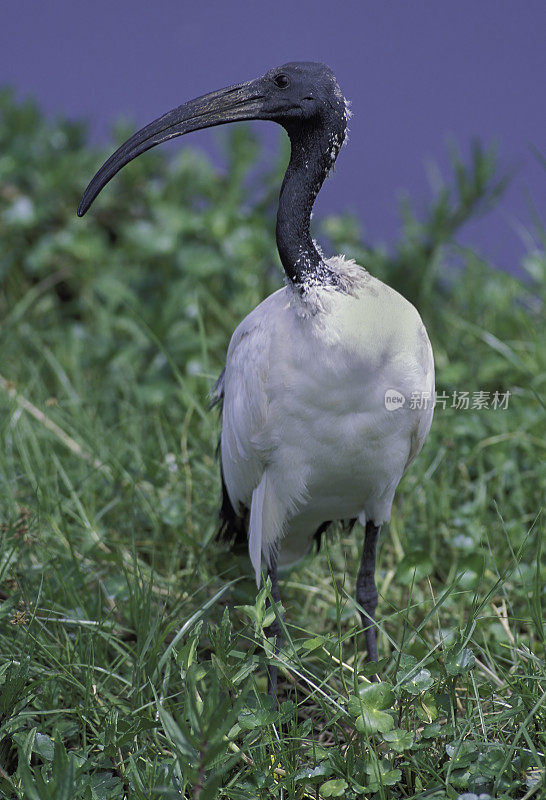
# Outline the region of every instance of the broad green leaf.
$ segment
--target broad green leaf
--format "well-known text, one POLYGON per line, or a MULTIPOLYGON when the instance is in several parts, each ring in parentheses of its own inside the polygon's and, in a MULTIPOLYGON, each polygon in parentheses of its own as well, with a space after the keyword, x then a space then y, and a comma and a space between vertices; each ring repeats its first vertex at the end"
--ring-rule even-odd
POLYGON ((464 741, 456 741, 445 745, 445 749, 448 756, 450 756, 452 768, 457 769, 464 769, 474 762, 478 756, 478 751, 476 745, 470 741, 462 740, 464 741))
POLYGON ((253 710, 245 711, 240 714, 238 718, 238 723, 242 730, 254 730, 258 728, 264 727, 272 723, 276 720, 278 715, 275 711, 271 711, 264 708, 259 708, 253 710))
POLYGON ((295 774, 294 779, 296 781, 308 781, 315 782, 332 774, 333 770, 333 766, 329 762, 325 761, 320 763, 312 768, 302 768, 295 774))
POLYGON ((358 731, 367 735, 371 735, 379 731, 383 733, 392 729, 394 725, 393 717, 385 710, 391 708, 394 702, 394 694, 390 684, 383 682, 371 684, 363 687, 359 690, 359 696, 354 696, 349 699, 348 706, 348 711, 351 716, 356 717, 356 727, 358 731))
POLYGON ((246 604, 242 605, 236 606, 236 609, 242 612, 248 616, 253 622, 257 621, 258 617, 255 606, 250 605, 246 604))
POLYGON ((442 726, 438 723, 431 723, 433 724, 428 724, 424 726, 422 733, 422 738, 428 739, 431 738, 435 738, 440 735, 442 730, 442 726))
POLYGON ((377 682, 368 684, 361 687, 358 692, 358 700, 371 708, 384 709, 389 708, 393 705, 395 698, 391 684, 387 682, 377 682))
POLYGON ((498 747, 494 747, 480 754, 477 761, 477 769, 480 775, 488 779, 497 777, 500 773, 505 761, 505 751, 498 747))
POLYGON ((325 641, 325 637, 318 636, 310 639, 305 640, 302 644, 302 648, 310 652, 317 649, 323 645, 325 641))
POLYGON ((417 672, 412 674, 401 683, 401 688, 405 691, 413 695, 417 695, 425 691, 431 687, 434 681, 429 670, 425 669, 421 669, 417 672))
POLYGON ((474 666, 475 662, 475 657, 472 651, 468 648, 462 648, 458 647, 451 650, 446 654, 445 662, 446 670, 452 676, 468 673, 474 666))
POLYGON ((356 727, 359 732, 369 736, 377 732, 383 733, 389 731, 394 725, 393 717, 384 712, 378 711, 366 711, 357 718, 355 723, 356 727))
POLYGON ((344 795, 348 785, 344 779, 333 779, 322 784, 319 790, 321 796, 325 798, 332 797, 339 797, 344 795))
POLYGON ((417 695, 425 691, 431 687, 434 681, 429 670, 417 666, 417 660, 412 656, 403 656, 400 663, 400 668, 397 674, 398 686, 409 694, 417 695))
POLYGON ((383 734, 383 740, 388 743, 397 752, 403 752, 411 747, 415 738, 414 733, 398 729, 394 729, 383 734))
POLYGON ((186 733, 182 730, 173 717, 166 711, 161 703, 157 703, 157 708, 158 714, 167 738, 172 747, 188 759, 192 761, 196 759, 196 752, 186 733))
POLYGON ((234 685, 238 685, 240 683, 250 675, 259 666, 257 662, 247 662, 233 675, 231 679, 234 685))
POLYGON ((252 730, 266 726, 278 719, 278 713, 274 707, 274 699, 268 695, 264 694, 257 697, 249 698, 248 705, 238 714, 238 723, 242 730, 252 730))
MULTIPOLYGON (((37 734, 37 728, 35 727, 23 735, 20 734, 14 737, 18 744, 18 749, 19 763, 23 762, 29 765, 32 753, 35 748, 35 741, 37 734)), ((53 743, 51 743, 52 749, 53 751, 53 743)))
POLYGON ((34 752, 41 756, 45 761, 52 761, 54 756, 54 742, 50 737, 44 734, 37 732, 35 736, 34 745, 34 752))
POLYGON ((76 761, 72 753, 67 754, 64 744, 60 738, 55 738, 54 751, 53 770, 57 782, 56 791, 56 800, 73 800, 74 795, 75 783, 76 761))
POLYGON ((374 675, 378 674, 382 674, 384 670, 385 670, 390 659, 387 657, 379 659, 375 662, 368 662, 362 665, 359 671, 359 675, 366 678, 370 678, 374 675))
POLYGON ((413 583, 417 583, 431 573, 433 569, 433 564, 429 554, 424 551, 414 551, 406 555, 398 565, 396 572, 397 581, 405 585, 409 585, 413 583))
POLYGON ((427 692, 415 703, 415 709, 419 719, 426 723, 432 723, 438 716, 438 710, 436 698, 432 693, 427 692))
POLYGON ((402 774, 401 769, 393 769, 386 772, 382 774, 382 781, 383 785, 392 786, 396 784, 401 780, 402 774))
POLYGON ((268 607, 263 616, 262 623, 262 627, 265 628, 269 627, 275 621, 276 615, 274 607, 268 607))
POLYGON ((394 785, 400 781, 402 774, 400 769, 390 769, 390 762, 386 760, 375 761, 366 765, 365 770, 369 777, 366 787, 368 791, 375 792, 385 785, 390 786, 394 785))
POLYGON ((46 794, 42 794, 38 787, 39 783, 43 784, 43 780, 40 775, 35 783, 29 765, 22 761, 19 768, 22 784, 24 791, 24 797, 28 800, 43 800, 48 796, 46 794))

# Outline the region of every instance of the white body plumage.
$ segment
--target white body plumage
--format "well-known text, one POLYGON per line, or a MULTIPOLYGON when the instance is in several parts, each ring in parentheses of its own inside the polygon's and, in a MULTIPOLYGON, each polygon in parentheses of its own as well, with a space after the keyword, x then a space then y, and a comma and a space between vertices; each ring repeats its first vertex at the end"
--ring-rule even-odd
POLYGON ((325 262, 339 277, 338 287, 316 284, 301 292, 289 284, 268 297, 243 320, 231 338, 224 374, 216 390, 223 395, 221 454, 224 478, 229 498, 237 514, 249 509, 249 551, 259 585, 262 563, 280 545, 279 566, 292 564, 308 552, 316 529, 326 521, 358 517, 361 522, 372 520, 378 525, 389 520, 395 490, 403 474, 424 443, 431 424, 434 375, 432 348, 419 314, 407 300, 354 263, 337 256, 325 262), (404 404, 393 409, 386 407, 385 393, 393 389, 405 398, 404 404), (413 393, 430 399, 426 403, 410 404, 413 393))

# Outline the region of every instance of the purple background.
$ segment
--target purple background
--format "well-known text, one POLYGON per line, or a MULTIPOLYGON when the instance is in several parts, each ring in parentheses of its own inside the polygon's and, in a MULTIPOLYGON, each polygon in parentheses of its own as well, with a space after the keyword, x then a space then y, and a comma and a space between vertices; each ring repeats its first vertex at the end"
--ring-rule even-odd
MULTIPOLYGON (((544 210, 546 175, 533 153, 533 145, 546 156, 546 0, 346 0, 342 3, 302 0, 179 2, 163 0, 52 0, 3 3, 0 27, 0 82, 16 86, 19 96, 35 95, 43 109, 90 120, 93 140, 106 141, 111 122, 123 116, 140 126, 185 100, 214 89, 254 77, 289 60, 319 60, 331 65, 345 94, 353 103, 350 145, 341 152, 334 178, 326 182, 317 202, 316 213, 349 210, 357 215, 370 242, 392 242, 399 225, 398 198, 405 188, 422 208, 430 194, 432 163, 447 164, 447 143, 454 138, 466 155, 472 138, 498 143, 501 167, 517 173, 500 206, 486 219, 473 224, 462 237, 502 267, 513 270, 533 239, 532 207, 544 210)), ((217 134, 200 132, 169 146, 175 148, 189 142, 211 151, 218 162, 217 134)), ((266 123, 258 123, 268 148, 277 141, 266 123)))

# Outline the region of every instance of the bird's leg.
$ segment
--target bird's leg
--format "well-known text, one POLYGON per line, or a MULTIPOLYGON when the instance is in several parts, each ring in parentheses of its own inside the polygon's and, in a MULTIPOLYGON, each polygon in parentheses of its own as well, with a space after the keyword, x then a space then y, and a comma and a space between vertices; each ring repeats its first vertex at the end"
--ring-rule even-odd
POLYGON ((376 631, 374 622, 375 612, 378 601, 378 594, 375 582, 375 576, 376 548, 380 527, 375 525, 372 521, 367 521, 365 531, 365 538, 361 564, 356 583, 356 600, 363 611, 360 611, 362 625, 365 632, 368 660, 377 661, 376 631))
MULTIPOLYGON (((280 602, 280 595, 278 585, 277 562, 277 553, 271 555, 270 563, 268 565, 268 575, 271 581, 271 597, 274 602, 280 602)), ((272 623, 264 630, 268 638, 275 636, 275 654, 279 654, 278 653, 282 644, 282 635, 280 623, 276 615, 272 623)), ((277 666, 271 665, 267 667, 268 677, 268 694, 273 697, 276 705, 277 703, 277 666)), ((271 605, 268 597, 265 604, 267 608, 271 605)))

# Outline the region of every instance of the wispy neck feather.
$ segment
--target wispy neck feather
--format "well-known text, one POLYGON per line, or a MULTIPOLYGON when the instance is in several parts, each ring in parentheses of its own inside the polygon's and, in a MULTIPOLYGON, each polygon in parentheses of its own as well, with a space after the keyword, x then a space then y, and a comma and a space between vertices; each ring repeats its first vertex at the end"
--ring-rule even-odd
POLYGON ((302 286, 319 283, 335 283, 335 276, 328 268, 313 242, 310 232, 311 213, 315 199, 337 156, 345 136, 345 128, 327 126, 323 122, 310 121, 297 127, 287 129, 291 142, 291 157, 281 188, 277 218, 276 237, 279 254, 286 274, 291 281, 302 286))

